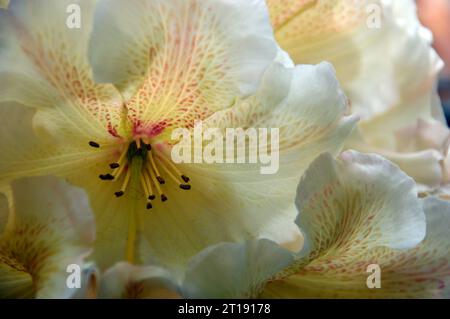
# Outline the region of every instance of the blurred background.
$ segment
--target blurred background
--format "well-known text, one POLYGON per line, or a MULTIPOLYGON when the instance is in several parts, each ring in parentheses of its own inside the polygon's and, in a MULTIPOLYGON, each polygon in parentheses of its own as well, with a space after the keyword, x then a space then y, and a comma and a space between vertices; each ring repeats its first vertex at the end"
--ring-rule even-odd
POLYGON ((442 72, 439 84, 439 91, 447 118, 447 122, 450 123, 450 0, 417 0, 420 18, 423 24, 429 28, 433 32, 435 41, 434 45, 439 54, 446 64, 444 69, 442 72))

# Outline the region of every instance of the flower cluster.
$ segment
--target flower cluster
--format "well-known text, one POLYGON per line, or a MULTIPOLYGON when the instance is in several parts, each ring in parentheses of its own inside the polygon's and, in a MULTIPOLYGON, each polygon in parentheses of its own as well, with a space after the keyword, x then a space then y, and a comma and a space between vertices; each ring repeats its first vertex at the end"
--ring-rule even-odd
POLYGON ((450 162, 449 153, 450 136, 436 92, 436 80, 443 63, 432 48, 432 34, 418 22, 414 0, 39 0, 0 1, 0 298, 450 298, 450 162), (227 154, 227 160, 182 162, 173 160, 176 132, 194 133, 198 122, 210 131, 206 140, 216 139, 218 143, 182 145, 189 159, 208 151, 217 159, 227 154), (263 175, 257 162, 246 163, 242 157, 262 158, 269 145, 278 159, 278 171, 263 175), (232 141, 232 153, 218 149, 229 144, 228 129, 253 129, 261 134, 252 150, 244 148, 256 140, 249 134, 232 141), (373 266, 383 277, 371 287, 368 277, 373 266))

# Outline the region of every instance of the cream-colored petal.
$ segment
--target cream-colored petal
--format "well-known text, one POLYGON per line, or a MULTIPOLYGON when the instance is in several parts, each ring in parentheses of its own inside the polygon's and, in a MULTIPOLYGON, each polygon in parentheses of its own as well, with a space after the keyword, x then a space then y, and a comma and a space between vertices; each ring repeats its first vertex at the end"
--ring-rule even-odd
POLYGON ((8 221, 8 217, 9 209, 7 198, 5 195, 0 193, 0 234, 2 234, 5 229, 6 229, 8 221))
POLYGON ((70 288, 65 284, 69 274, 65 271, 69 265, 74 264, 81 266, 84 258, 89 252, 95 236, 94 223, 87 198, 84 192, 52 177, 40 177, 23 179, 13 182, 13 209, 9 215, 12 221, 1 235, 0 242, 0 273, 2 277, 0 281, 1 295, 7 297, 67 298, 75 294, 75 289, 70 288))
MULTIPOLYGON (((419 23, 415 11, 414 1, 350 0, 339 0, 297 1, 298 10, 289 10, 292 8, 290 1, 269 0, 268 4, 275 29, 276 37, 281 47, 290 53, 296 63, 317 63, 324 60, 332 62, 336 68, 338 77, 351 101, 353 110, 364 119, 369 119, 401 105, 409 106, 403 101, 413 101, 433 90, 437 74, 442 67, 442 62, 431 47, 431 38, 419 23), (380 60, 381 55, 389 58, 380 60), (278 14, 284 10, 285 16, 278 14)), ((420 106, 424 109, 430 109, 432 102, 428 100, 420 106)))
POLYGON ((358 129, 346 143, 346 147, 364 152, 380 154, 395 163, 418 183, 421 191, 428 191, 436 188, 448 180, 448 169, 445 161, 447 157, 449 138, 449 129, 438 121, 429 121, 417 120, 414 124, 405 126, 392 132, 385 135, 382 131, 383 129, 380 122, 380 127, 374 130, 367 130, 363 125, 358 129))
MULTIPOLYGON (((259 238, 271 239, 284 246, 296 250, 301 247, 301 237, 294 222, 297 212, 294 206, 295 188, 304 170, 315 157, 326 150, 337 154, 345 138, 354 126, 354 119, 345 117, 346 107, 346 100, 339 88, 331 67, 327 63, 316 66, 302 66, 295 69, 286 68, 280 65, 274 65, 266 74, 260 94, 248 102, 242 101, 230 110, 218 113, 204 123, 204 130, 209 127, 222 129, 235 127, 280 128, 280 147, 279 170, 271 175, 262 175, 260 169, 262 164, 194 164, 180 165, 179 169, 191 178, 192 190, 183 193, 175 187, 167 187, 168 201, 163 204, 157 203, 150 214, 143 213, 144 235, 148 240, 150 246, 149 250, 162 265, 181 272, 188 259, 208 246, 225 241, 236 242, 259 238), (284 233, 277 230, 284 229, 284 233)), ((140 203, 141 207, 145 207, 145 203, 140 203)))
POLYGON ((98 270, 95 264, 91 263, 84 263, 81 266, 81 287, 76 289, 75 293, 70 297, 73 299, 97 299, 99 287, 98 289, 100 275, 98 270))
POLYGON ((99 1, 91 43, 90 58, 98 81, 115 83, 121 88, 127 98, 128 115, 132 122, 134 131, 152 134, 169 127, 191 127, 196 119, 203 119, 216 111, 229 107, 235 98, 242 95, 247 96, 256 90, 263 72, 275 57, 277 50, 265 3, 261 0, 242 1, 232 0, 176 0, 172 1, 150 0, 141 1, 135 0, 126 2, 116 1, 99 1))
POLYGON ((8 11, 0 12, 0 41, 2 48, 0 55, 0 101, 14 101, 38 109, 34 124, 40 127, 42 132, 57 139, 86 142, 92 139, 104 144, 110 143, 121 130, 122 99, 118 91, 110 84, 101 85, 93 82, 90 66, 87 59, 87 48, 89 35, 92 27, 92 13, 95 2, 86 0, 57 0, 29 1, 17 0, 12 3, 8 11), (76 27, 78 13, 80 18, 80 28, 76 27))
POLYGON ((117 299, 121 298, 126 299, 171 299, 180 298, 177 285, 171 280, 170 275, 166 270, 155 266, 135 266, 127 263, 121 262, 109 269, 101 276, 101 280, 98 298, 117 299))
POLYGON ((343 152, 338 161, 334 162, 330 156, 325 154, 318 158, 311 166, 305 174, 298 188, 298 193, 296 201, 299 211, 298 224, 305 233, 306 249, 302 252, 309 260, 313 260, 324 255, 331 256, 332 254, 341 258, 350 258, 367 249, 380 246, 402 249, 414 247, 422 240, 425 234, 425 218, 414 181, 393 164, 377 155, 366 155, 352 151, 343 152), (346 251, 344 255, 339 254, 346 251))
POLYGON ((262 296, 267 297, 362 297, 373 296, 377 293, 367 288, 366 281, 370 274, 366 268, 372 264, 380 264, 382 271, 382 287, 385 265, 394 264, 399 261, 390 259, 396 254, 400 256, 415 248, 425 237, 425 217, 421 200, 417 196, 417 192, 414 181, 393 164, 377 155, 365 155, 355 152, 349 151, 342 154, 339 160, 334 162, 330 156, 325 154, 318 158, 306 172, 298 189, 297 205, 299 210, 298 223, 305 235, 305 246, 296 265, 286 272, 292 275, 268 285, 262 296))
POLYGON ((252 298, 257 297, 267 281, 292 263, 294 259, 292 253, 281 248, 273 242, 266 240, 260 240, 237 244, 226 243, 211 247, 205 250, 193 258, 188 267, 183 285, 183 297, 192 298, 252 298))
MULTIPOLYGON (((329 63, 322 63, 318 65, 301 65, 294 68, 287 67, 275 62, 266 73, 261 88, 255 96, 247 100, 239 101, 231 109, 216 113, 204 123, 204 128, 219 128, 226 137, 226 128, 264 128, 270 132, 274 129, 279 129, 279 146, 280 160, 279 171, 272 176, 276 178, 299 178, 312 161, 323 152, 328 152, 336 154, 340 151, 345 140, 353 128, 357 119, 352 116, 347 116, 348 108, 347 100, 340 88, 333 69, 329 63)), ((232 177, 243 183, 263 182, 271 179, 270 175, 254 174, 255 165, 240 166, 235 165, 226 167, 232 177)))
MULTIPOLYGON (((104 165, 98 165, 91 168, 81 170, 76 174, 72 174, 68 177, 68 181, 72 184, 83 188, 88 194, 95 217, 96 225, 96 240, 94 244, 94 251, 90 257, 98 266, 101 270, 105 270, 118 262, 126 259, 128 228, 130 223, 133 219, 135 214, 144 218, 152 218, 150 212, 145 209, 146 205, 144 194, 138 189, 129 190, 122 198, 115 198, 114 193, 120 190, 120 184, 113 181, 103 181, 98 178, 99 175, 105 173, 106 161, 104 165)), ((135 262, 143 262, 137 255, 135 262)), ((137 231, 142 228, 142 222, 139 223, 137 231)))
POLYGON ((438 121, 429 121, 419 120, 415 123, 407 127, 400 129, 396 135, 396 142, 398 151, 403 152, 427 150, 428 149, 434 149, 445 154, 447 154, 450 137, 450 131, 447 125, 445 125, 438 121))
POLYGON ((394 150, 396 146, 396 135, 399 130, 405 127, 416 125, 418 121, 434 122, 437 120, 441 122, 445 125, 443 121, 440 120, 441 116, 432 110, 438 108, 442 113, 442 107, 439 98, 435 96, 435 91, 426 92, 423 96, 414 95, 409 98, 397 106, 384 113, 369 120, 360 122, 359 128, 365 140, 375 146, 384 148, 390 150, 394 150))
POLYGON ((0 151, 1 155, 0 160, 0 191, 6 192, 10 181, 20 177, 52 174, 60 176, 67 176, 73 174, 77 174, 80 168, 88 168, 95 165, 99 162, 101 163, 107 160, 113 152, 106 147, 104 153, 90 147, 87 140, 84 144, 54 141, 43 138, 36 135, 33 129, 33 121, 35 114, 34 109, 15 104, 0 104, 0 118, 3 119, 0 129, 0 151))
POLYGON ((450 298, 449 286, 450 282, 450 246, 448 234, 448 229, 450 221, 450 203, 432 197, 424 200, 424 208, 426 215, 427 227, 426 236, 423 242, 413 249, 407 250, 395 250, 385 247, 378 247, 367 251, 351 264, 339 265, 327 264, 317 264, 313 267, 308 267, 296 274, 289 277, 282 281, 275 282, 267 285, 264 297, 291 298, 308 297, 325 298, 450 298), (377 289, 369 289, 366 284, 367 279, 372 273, 366 271, 369 264, 378 264, 381 271, 381 287, 377 289))

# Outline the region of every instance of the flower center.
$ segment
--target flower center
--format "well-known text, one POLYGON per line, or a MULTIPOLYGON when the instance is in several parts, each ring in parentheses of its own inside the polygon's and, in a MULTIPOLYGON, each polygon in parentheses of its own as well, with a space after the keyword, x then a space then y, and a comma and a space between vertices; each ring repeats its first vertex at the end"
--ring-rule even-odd
MULTIPOLYGON (((131 142, 126 149, 122 151, 117 161, 109 164, 111 171, 110 173, 100 175, 99 178, 104 181, 116 181, 123 180, 120 189, 113 194, 117 197, 121 197, 126 193, 132 182, 138 181, 146 197, 147 204, 146 205, 147 209, 153 208, 152 201, 159 197, 162 202, 169 200, 164 192, 164 188, 167 187, 166 178, 170 179, 173 182, 182 190, 190 190, 189 177, 181 173, 172 161, 156 150, 150 143, 146 143, 140 139, 131 142)), ((90 141, 89 145, 95 148, 99 148, 100 144, 90 141)))

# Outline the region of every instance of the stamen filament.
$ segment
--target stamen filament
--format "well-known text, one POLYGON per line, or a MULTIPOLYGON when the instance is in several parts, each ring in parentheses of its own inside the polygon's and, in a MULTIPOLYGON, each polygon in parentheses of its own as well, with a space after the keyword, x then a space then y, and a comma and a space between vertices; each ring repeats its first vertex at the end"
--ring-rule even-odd
POLYGON ((159 159, 163 161, 179 176, 183 179, 186 183, 189 182, 189 178, 182 174, 178 169, 173 162, 163 156, 160 156, 158 153, 157 155, 156 155, 158 158, 159 159))
MULTIPOLYGON (((148 203, 147 204, 147 209, 151 209, 153 207, 150 202, 150 201, 154 199, 155 197, 152 193, 151 188, 149 191, 148 177, 145 171, 145 169, 142 175, 141 173, 141 183, 145 193, 146 194, 148 203)), ((151 187, 151 185, 149 186, 151 187)))
POLYGON ((141 184, 145 193, 147 197, 147 199, 150 194, 148 190, 148 189, 145 179, 144 174, 141 174, 140 178, 141 184))
POLYGON ((130 180, 131 174, 131 169, 128 169, 124 180, 120 191, 115 193, 116 197, 119 197, 124 195, 125 191, 128 186, 130 180))
MULTIPOLYGON (((183 184, 183 181, 175 176, 166 165, 161 165, 161 166, 163 169, 168 175, 180 188, 184 190, 188 190, 191 189, 191 186, 187 184, 183 184)), ((158 156, 159 160, 161 157, 158 156)))
POLYGON ((155 198, 155 194, 154 196, 151 180, 151 178, 146 170, 144 168, 142 175, 143 178, 146 183, 147 188, 149 192, 148 195, 148 199, 150 200, 154 200, 155 198))
POLYGON ((162 201, 166 201, 167 200, 167 196, 163 193, 159 184, 156 179, 155 174, 152 170, 147 167, 148 169, 149 174, 150 172, 151 179, 153 182, 162 201))
POLYGON ((148 158, 150 159, 150 163, 156 175, 156 179, 160 184, 164 184, 165 182, 163 178, 161 176, 154 160, 152 155, 152 151, 151 151, 149 152, 148 153, 148 158))
POLYGON ((127 155, 127 150, 123 151, 119 158, 117 162, 120 165, 122 165, 127 155))
POLYGON ((126 161, 126 159, 127 151, 123 151, 117 163, 119 166, 113 171, 112 176, 116 177, 114 178, 119 178, 127 165, 125 165, 126 161))
POLYGON ((137 139, 136 142, 137 149, 140 149, 141 147, 141 140, 139 139, 137 139))
POLYGON ((127 165, 121 165, 118 170, 115 170, 112 175, 116 178, 118 179, 122 174, 126 166, 127 165))

